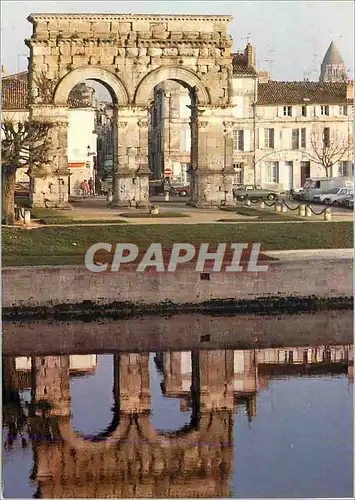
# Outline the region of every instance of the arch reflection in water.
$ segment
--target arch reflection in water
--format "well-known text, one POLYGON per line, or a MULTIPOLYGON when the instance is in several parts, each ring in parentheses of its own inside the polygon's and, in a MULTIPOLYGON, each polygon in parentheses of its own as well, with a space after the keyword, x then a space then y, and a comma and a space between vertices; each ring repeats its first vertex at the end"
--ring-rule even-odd
MULTIPOLYGON (((42 498, 79 497, 95 498, 106 497, 206 497, 229 496, 229 485, 233 448, 233 413, 237 405, 245 403, 249 419, 256 415, 256 392, 266 387, 270 378, 307 374, 336 373, 347 373, 352 381, 352 346, 314 347, 234 351, 164 352, 155 355, 155 362, 163 377, 162 391, 165 397, 178 397, 182 402, 181 410, 191 409, 190 423, 175 432, 159 432, 151 425, 151 408, 149 354, 118 353, 113 356, 114 392, 114 413, 112 421, 105 431, 96 436, 83 436, 73 430, 70 417, 71 412, 70 377, 80 363, 82 370, 95 371, 96 356, 51 356, 32 358, 30 362, 32 403, 29 419, 34 459, 33 479, 38 485, 37 496, 42 498)), ((18 389, 19 374, 28 371, 29 366, 18 358, 6 358, 4 364, 5 392, 10 398, 18 389)))

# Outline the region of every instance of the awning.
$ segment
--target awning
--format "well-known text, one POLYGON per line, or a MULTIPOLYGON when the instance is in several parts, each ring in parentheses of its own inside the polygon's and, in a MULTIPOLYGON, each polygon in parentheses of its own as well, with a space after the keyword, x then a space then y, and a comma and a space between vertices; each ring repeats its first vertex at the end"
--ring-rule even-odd
POLYGON ((75 163, 68 163, 68 168, 81 168, 86 166, 85 162, 79 162, 75 163))

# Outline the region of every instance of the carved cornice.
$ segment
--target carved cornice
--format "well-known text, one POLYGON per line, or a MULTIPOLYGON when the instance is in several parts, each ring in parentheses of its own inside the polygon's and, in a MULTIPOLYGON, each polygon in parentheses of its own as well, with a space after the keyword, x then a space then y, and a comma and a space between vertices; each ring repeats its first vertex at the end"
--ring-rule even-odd
POLYGON ((232 121, 224 121, 223 123, 225 131, 230 131, 234 126, 234 122, 232 121))
POLYGON ((198 120, 197 122, 197 126, 200 130, 200 128, 202 129, 207 128, 208 124, 208 121, 204 121, 198 120))
POLYGON ((61 20, 69 21, 74 20, 101 21, 131 22, 138 21, 150 21, 154 22, 175 21, 190 21, 209 22, 214 21, 218 23, 224 22, 228 23, 232 21, 232 16, 214 15, 166 15, 162 14, 158 15, 140 14, 93 14, 85 13, 87 14, 53 13, 52 14, 46 13, 33 13, 28 16, 27 19, 31 23, 42 20, 46 21, 61 20))
POLYGON ((140 119, 138 122, 138 126, 140 129, 144 128, 148 128, 149 123, 147 119, 140 119))
POLYGON ((117 126, 119 129, 123 129, 127 127, 128 122, 124 121, 119 121, 117 122, 117 126))

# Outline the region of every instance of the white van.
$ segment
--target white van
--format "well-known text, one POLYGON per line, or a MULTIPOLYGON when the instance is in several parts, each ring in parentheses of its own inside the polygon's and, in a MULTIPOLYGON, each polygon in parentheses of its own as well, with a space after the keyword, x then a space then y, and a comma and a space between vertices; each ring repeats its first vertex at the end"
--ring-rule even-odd
POLYGON ((353 188, 354 184, 353 179, 349 177, 326 177, 322 178, 307 178, 302 191, 297 198, 307 201, 314 201, 314 196, 327 193, 335 189, 346 188, 353 188))

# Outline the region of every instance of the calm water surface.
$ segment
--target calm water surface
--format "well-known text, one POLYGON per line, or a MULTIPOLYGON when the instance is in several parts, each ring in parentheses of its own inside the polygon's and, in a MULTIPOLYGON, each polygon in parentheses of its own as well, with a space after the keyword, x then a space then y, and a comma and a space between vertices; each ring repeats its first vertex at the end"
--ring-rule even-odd
POLYGON ((252 497, 256 498, 287 497, 351 497, 353 493, 353 419, 352 346, 323 347, 229 351, 169 352, 164 353, 54 356, 32 358, 4 358, 7 396, 4 400, 3 427, 3 493, 6 498, 48 498, 71 497, 83 498, 158 497, 252 497))

